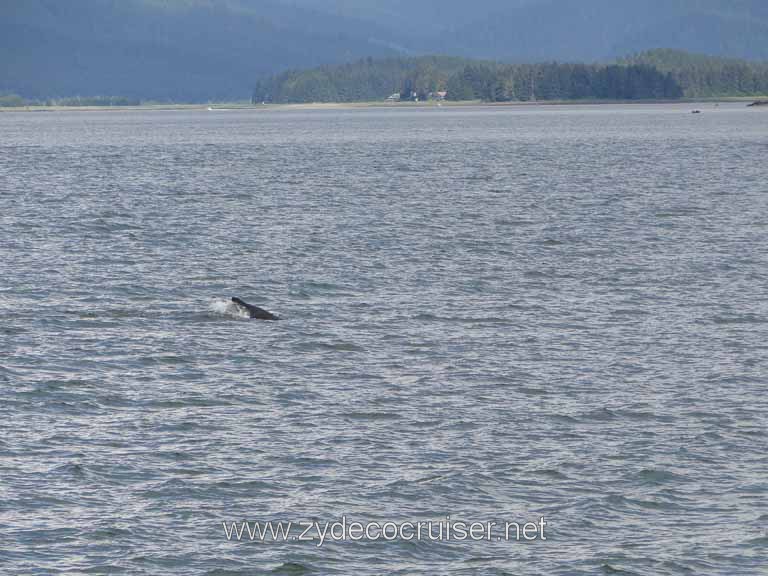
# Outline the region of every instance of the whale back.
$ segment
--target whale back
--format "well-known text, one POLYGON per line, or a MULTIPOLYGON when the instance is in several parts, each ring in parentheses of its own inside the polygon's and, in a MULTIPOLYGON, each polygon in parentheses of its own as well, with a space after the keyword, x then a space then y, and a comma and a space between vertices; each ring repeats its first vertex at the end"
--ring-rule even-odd
POLYGON ((278 320, 279 317, 257 306, 248 303, 237 297, 231 297, 232 302, 244 309, 248 312, 250 318, 266 320, 278 320))

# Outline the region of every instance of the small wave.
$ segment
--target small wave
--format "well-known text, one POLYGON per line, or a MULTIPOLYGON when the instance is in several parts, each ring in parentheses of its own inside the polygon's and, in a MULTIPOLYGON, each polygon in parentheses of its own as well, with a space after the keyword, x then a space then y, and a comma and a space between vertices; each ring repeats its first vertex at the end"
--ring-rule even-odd
POLYGON ((508 318, 498 317, 451 317, 441 316, 429 313, 420 313, 413 317, 413 320, 433 322, 444 322, 460 324, 498 324, 507 325, 513 323, 508 318))
POLYGON ((556 422, 566 424, 578 424, 579 420, 571 416, 563 414, 554 414, 550 416, 550 419, 556 422))
POLYGON ((120 574, 127 573, 130 571, 124 567, 111 564, 99 564, 98 566, 94 566, 84 569, 82 573, 89 574, 120 574))
POLYGON ((648 411, 634 410, 620 410, 616 412, 618 416, 632 420, 641 421, 654 421, 671 423, 675 421, 674 417, 669 416, 648 411))
POLYGON ((608 574, 616 574, 633 575, 637 575, 637 572, 629 571, 619 567, 606 563, 601 566, 603 573, 608 574))
POLYGON ((501 227, 507 227, 528 226, 536 224, 536 222, 531 220, 510 218, 499 218, 494 220, 494 224, 501 227))
POLYGON ((582 415, 583 419, 588 422, 601 422, 612 421, 617 419, 617 414, 611 410, 607 408, 603 407, 604 408, 597 409, 582 415))
POLYGON ((623 308, 610 311, 610 314, 614 316, 645 316, 650 315, 650 312, 640 309, 632 309, 623 308))
POLYGON ((683 207, 673 208, 668 210, 655 213, 655 217, 660 218, 670 218, 692 216, 700 214, 705 211, 703 208, 695 206, 691 206, 689 207, 683 207))
POLYGON ((719 325, 732 324, 759 324, 766 323, 766 319, 754 314, 747 314, 740 316, 729 316, 731 317, 718 316, 714 317, 714 323, 719 325))
POLYGON ((414 480, 413 483, 418 484, 425 484, 445 479, 447 476, 443 474, 437 474, 414 480))
POLYGON ((632 498, 619 494, 611 494, 605 498, 605 503, 609 505, 609 509, 614 512, 620 510, 626 511, 631 510, 635 511, 654 510, 662 510, 669 511, 680 508, 676 503, 659 500, 651 500, 636 498, 632 498))
POLYGON ((344 290, 349 290, 349 288, 338 284, 328 282, 314 281, 309 281, 304 284, 301 288, 308 291, 313 292, 334 292, 344 290))
POLYGON ((644 482, 655 485, 668 483, 669 482, 680 482, 685 481, 684 477, 669 471, 654 469, 644 469, 639 472, 638 477, 644 482))
POLYGON ((367 350, 364 347, 350 342, 344 342, 341 341, 337 342, 308 342, 297 345, 300 348, 307 351, 327 351, 350 352, 363 352, 367 350))
POLYGON ((353 412, 346 414, 346 417, 355 420, 371 421, 388 420, 394 420, 402 418, 399 414, 392 412, 353 412))
POLYGON ((143 358, 139 361, 143 365, 175 365, 192 364, 195 362, 195 358, 187 355, 167 354, 159 354, 157 355, 151 355, 143 358))
POLYGON ((475 422, 464 420, 460 420, 456 421, 452 421, 447 425, 444 428, 451 430, 457 430, 462 431, 475 430, 481 427, 479 424, 475 422))
POLYGON ((483 173, 476 173, 474 174, 470 174, 463 177, 459 177, 458 180, 468 181, 472 182, 473 181, 491 181, 495 179, 495 177, 493 174, 483 173))
POLYGON ((284 563, 271 571, 272 574, 282 575, 289 576, 296 576, 306 574, 312 571, 310 568, 302 564, 297 563, 293 562, 284 563))
POLYGON ((544 477, 549 479, 560 480, 569 480, 569 477, 558 470, 554 469, 540 469, 534 471, 533 474, 544 477))
POLYGON ((51 475, 60 474, 81 477, 85 476, 85 469, 83 465, 79 463, 67 463, 62 465, 61 465, 54 468, 48 472, 50 476, 51 475))
POLYGON ((96 541, 110 541, 118 539, 125 539, 131 536, 132 532, 129 530, 116 527, 110 527, 106 528, 100 528, 90 533, 90 538, 96 541))
POLYGON ((126 319, 140 319, 155 318, 159 315, 165 315, 166 312, 155 310, 151 310, 147 308, 132 307, 124 308, 85 309, 81 310, 73 309, 64 311, 67 315, 76 316, 79 320, 86 321, 97 320, 103 322, 107 322, 126 319))
POLYGON ((209 407, 230 406, 231 402, 220 399, 207 398, 201 397, 187 397, 176 399, 154 400, 145 401, 141 403, 144 407, 155 409, 172 409, 192 407, 209 407))
POLYGON ((516 390, 525 395, 530 396, 542 396, 550 394, 546 389, 526 386, 522 386, 516 390))
POLYGON ((6 335, 13 336, 17 335, 22 334, 28 331, 26 328, 22 327, 8 326, 0 327, 0 335, 6 335))
POLYGON ((245 480, 231 481, 227 480, 218 482, 214 485, 215 489, 231 492, 240 492, 244 493, 267 490, 273 488, 273 486, 270 482, 259 480, 245 480))
POLYGON ((548 278, 553 276, 552 272, 547 272, 540 270, 529 270, 524 272, 523 276, 526 278, 536 278, 534 279, 543 278, 548 278))

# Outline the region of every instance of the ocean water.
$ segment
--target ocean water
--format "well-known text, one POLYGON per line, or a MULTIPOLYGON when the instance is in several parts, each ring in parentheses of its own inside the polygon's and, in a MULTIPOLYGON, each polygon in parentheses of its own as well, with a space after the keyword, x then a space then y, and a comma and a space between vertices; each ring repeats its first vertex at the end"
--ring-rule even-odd
POLYGON ((0 119, 0 574, 237 575, 767 574, 768 555, 768 113, 735 105, 702 105, 703 114, 690 115, 691 105, 321 110, 3 113, 0 119), (346 522, 547 522, 543 537, 533 541, 407 538, 325 541, 228 539, 223 523, 279 521, 331 523, 346 522), (247 321, 226 303, 234 294, 282 316, 279 322, 247 321))

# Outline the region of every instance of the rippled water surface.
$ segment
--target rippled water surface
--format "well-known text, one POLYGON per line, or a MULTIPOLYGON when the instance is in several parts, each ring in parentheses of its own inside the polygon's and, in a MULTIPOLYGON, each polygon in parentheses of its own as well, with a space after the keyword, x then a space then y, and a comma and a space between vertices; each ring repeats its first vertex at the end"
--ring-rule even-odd
POLYGON ((768 170, 768 113, 738 105, 704 106, 702 115, 690 115, 691 105, 295 111, 0 113, 0 574, 388 574, 765 574, 768 557, 768 170), (227 541, 221 522, 248 520, 336 521, 343 516, 357 521, 527 521, 546 517, 546 541, 392 541, 263 543, 227 541), (224 300, 234 295, 281 315, 280 322, 250 321, 231 313, 224 300))

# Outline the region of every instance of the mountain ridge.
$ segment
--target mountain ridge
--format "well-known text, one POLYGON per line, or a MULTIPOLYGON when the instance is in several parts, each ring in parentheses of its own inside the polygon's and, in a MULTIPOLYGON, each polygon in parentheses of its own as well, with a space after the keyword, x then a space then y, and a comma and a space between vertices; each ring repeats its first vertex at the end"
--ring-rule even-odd
POLYGON ((106 94, 171 101, 198 101, 249 98, 256 80, 286 70, 352 62, 360 58, 441 53, 453 56, 523 63, 548 60, 602 62, 660 46, 755 60, 768 59, 768 3, 752 0, 649 0, 640 3, 627 0, 477 0, 471 4, 454 0, 391 0, 385 4, 371 0, 69 0, 13 0, 4 7, 0 23, 0 92, 16 92, 28 98, 106 94))

